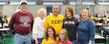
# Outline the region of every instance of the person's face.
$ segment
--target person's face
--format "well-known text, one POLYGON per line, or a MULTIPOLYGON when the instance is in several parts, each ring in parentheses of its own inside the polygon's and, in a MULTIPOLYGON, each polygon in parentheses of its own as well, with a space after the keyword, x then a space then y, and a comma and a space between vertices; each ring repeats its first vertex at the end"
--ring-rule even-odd
POLYGON ((59 14, 60 10, 59 11, 59 6, 53 6, 52 11, 54 15, 55 15, 59 14))
POLYGON ((43 18, 47 15, 46 14, 42 9, 39 14, 40 17, 43 18))
POLYGON ((53 33, 54 34, 52 29, 50 27, 48 30, 48 35, 49 37, 53 37, 53 33))
POLYGON ((28 6, 26 4, 22 4, 21 6, 20 4, 20 9, 22 10, 26 10, 28 6))
POLYGON ((62 31, 60 31, 59 37, 60 39, 64 39, 65 35, 66 34, 62 31))
POLYGON ((88 10, 87 9, 83 9, 82 12, 81 17, 85 19, 88 18, 88 10))
POLYGON ((71 17, 72 16, 71 12, 67 9, 65 10, 66 16, 67 17, 71 17))

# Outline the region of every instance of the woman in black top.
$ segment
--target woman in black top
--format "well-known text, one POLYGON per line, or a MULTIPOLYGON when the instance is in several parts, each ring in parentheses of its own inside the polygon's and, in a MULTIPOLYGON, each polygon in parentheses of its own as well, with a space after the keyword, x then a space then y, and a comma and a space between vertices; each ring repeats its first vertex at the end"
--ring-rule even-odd
POLYGON ((68 6, 65 10, 65 17, 64 21, 63 28, 67 29, 68 33, 69 40, 72 41, 73 44, 75 44, 76 38, 76 30, 78 23, 78 21, 74 16, 73 8, 69 7, 68 6))

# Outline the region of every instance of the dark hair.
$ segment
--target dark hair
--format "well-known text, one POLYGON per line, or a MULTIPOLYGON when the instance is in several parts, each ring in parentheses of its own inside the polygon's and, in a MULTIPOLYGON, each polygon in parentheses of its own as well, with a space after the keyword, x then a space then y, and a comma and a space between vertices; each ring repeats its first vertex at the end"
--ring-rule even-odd
POLYGON ((27 5, 27 3, 25 2, 23 2, 19 5, 23 5, 23 4, 27 5))
MULTIPOLYGON (((67 8, 68 10, 71 14, 73 17, 74 13, 73 8, 69 6, 64 10, 66 11, 67 8)), ((66 12, 65 11, 65 16, 66 16, 66 12)))
POLYGON ((90 9, 88 8, 83 8, 88 10, 90 9))
POLYGON ((56 40, 56 33, 53 27, 49 27, 46 32, 46 39, 47 41, 49 36, 48 33, 48 29, 52 29, 53 31, 53 39, 56 40))
POLYGON ((102 16, 106 18, 106 15, 102 16))
POLYGON ((95 15, 95 17, 98 17, 98 15, 95 15))

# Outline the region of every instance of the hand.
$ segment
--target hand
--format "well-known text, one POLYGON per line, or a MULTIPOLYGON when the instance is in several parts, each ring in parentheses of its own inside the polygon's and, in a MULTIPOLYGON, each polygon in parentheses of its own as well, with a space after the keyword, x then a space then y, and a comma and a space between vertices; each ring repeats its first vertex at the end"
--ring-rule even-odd
POLYGON ((39 41, 35 40, 35 44, 38 44, 38 42, 39 41))
POLYGON ((92 44, 92 42, 93 41, 89 40, 89 44, 92 44))

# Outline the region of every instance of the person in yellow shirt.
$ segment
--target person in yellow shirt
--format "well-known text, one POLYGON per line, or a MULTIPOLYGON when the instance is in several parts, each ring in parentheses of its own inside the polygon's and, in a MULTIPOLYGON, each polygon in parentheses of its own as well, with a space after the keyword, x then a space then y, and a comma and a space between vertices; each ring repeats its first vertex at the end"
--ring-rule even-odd
POLYGON ((57 36, 62 28, 64 16, 60 14, 60 7, 58 5, 54 5, 52 8, 52 14, 47 16, 47 17, 44 23, 44 27, 47 29, 49 27, 53 27, 55 29, 57 36))
POLYGON ((55 31, 53 27, 49 27, 46 32, 46 35, 44 39, 43 39, 41 44, 57 44, 56 39, 56 35, 55 31))

